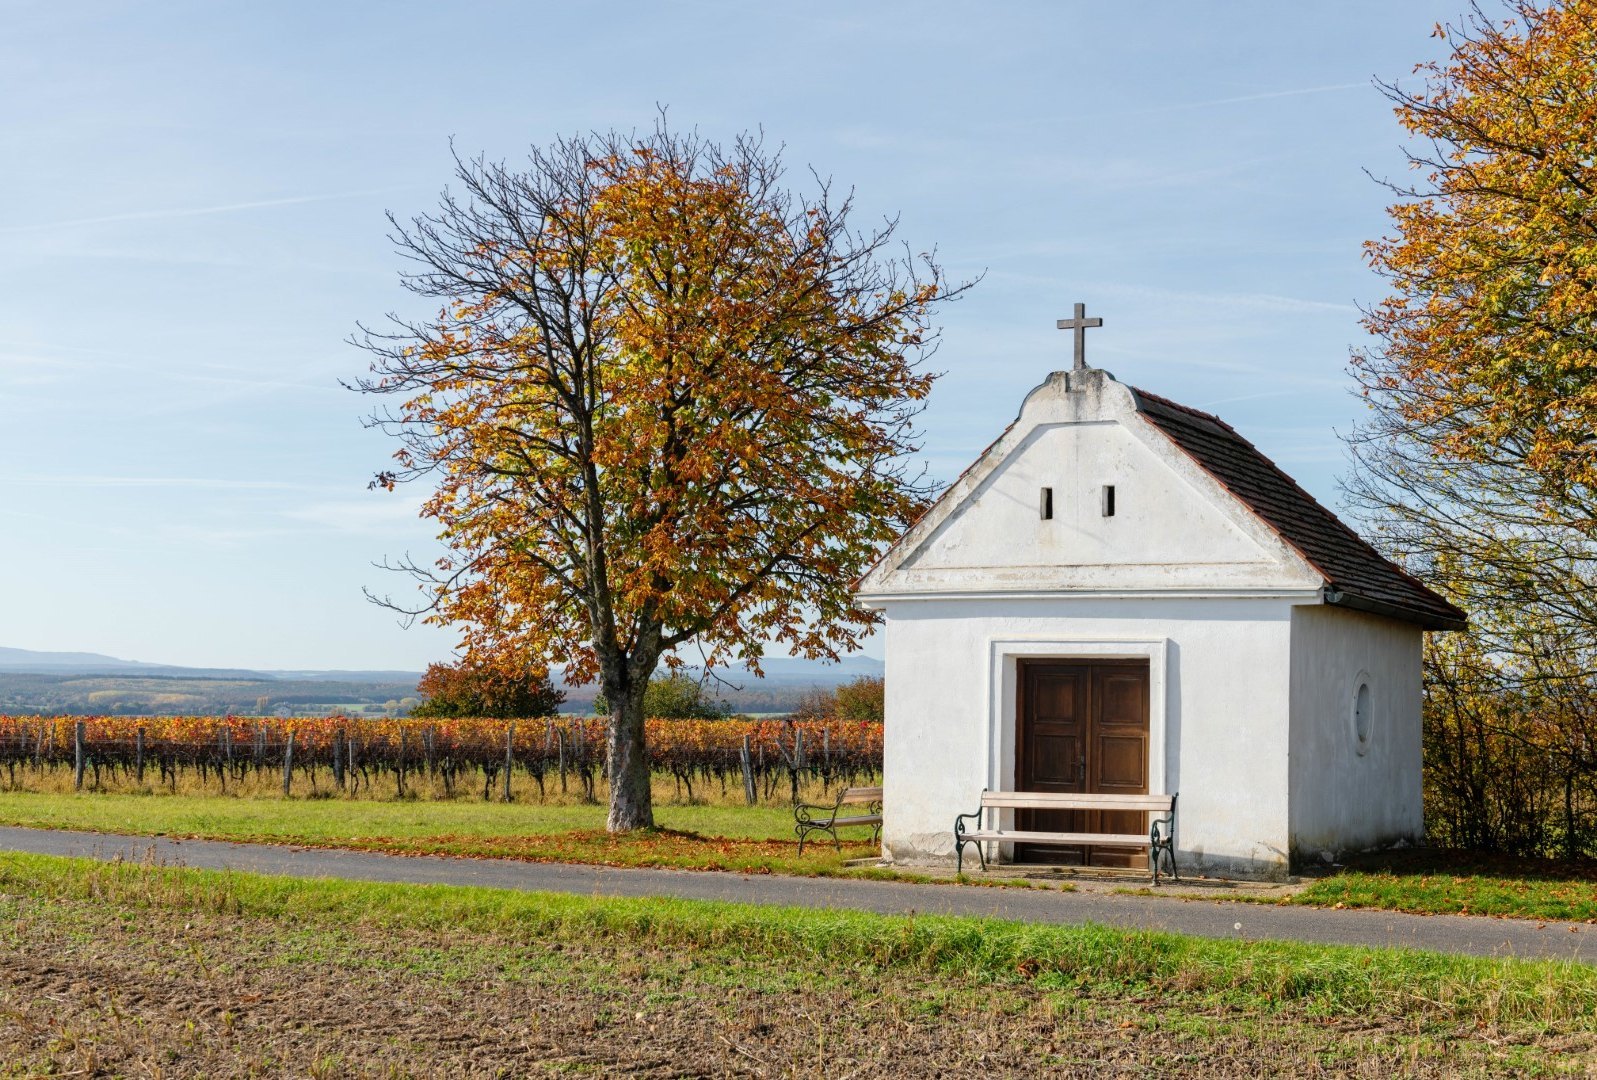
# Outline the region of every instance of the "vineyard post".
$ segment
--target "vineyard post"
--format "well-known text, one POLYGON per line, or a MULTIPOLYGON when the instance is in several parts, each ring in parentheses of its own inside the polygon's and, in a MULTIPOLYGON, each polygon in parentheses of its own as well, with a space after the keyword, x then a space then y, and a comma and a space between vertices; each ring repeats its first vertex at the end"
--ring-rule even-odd
MULTIPOLYGON (((591 752, 590 734, 587 720, 578 719, 580 758, 582 769, 581 775, 584 787, 584 796, 586 801, 591 803, 597 801, 595 790, 594 767, 591 752)), ((602 754, 598 769, 602 774, 607 762, 602 754)))
POLYGON ((282 783, 282 790, 285 797, 290 795, 291 786, 293 755, 295 739, 294 731, 290 730, 287 735, 285 746, 282 783))
POLYGON ((799 773, 803 763, 803 730, 795 725, 794 731, 795 739, 794 753, 790 767, 790 779, 792 795, 792 801, 796 804, 799 800, 799 773))
POLYGON ((85 722, 80 719, 75 722, 75 789, 81 790, 83 785, 85 762, 85 722))
POLYGON ((395 766, 396 776, 396 788, 398 797, 402 798, 404 794, 404 780, 405 758, 407 740, 406 735, 406 725, 400 724, 398 755, 395 766))
POLYGON ((343 729, 339 728, 332 734, 332 768, 335 784, 340 790, 344 789, 343 746, 345 736, 343 729))
POLYGON ((513 758, 513 743, 515 728, 515 724, 513 720, 507 724, 507 727, 503 790, 503 800, 508 803, 512 797, 511 788, 512 772, 514 763, 513 758))
POLYGON ((747 806, 754 806, 757 801, 757 793, 750 747, 750 737, 746 732, 742 738, 742 742, 740 755, 742 776, 747 806))
POLYGON ((556 731, 558 759, 558 766, 560 781, 561 793, 565 794, 567 790, 566 761, 565 744, 566 746, 565 729, 561 727, 556 731))
POLYGON ((136 729, 135 744, 135 769, 137 782, 142 784, 144 777, 144 759, 146 732, 145 727, 141 725, 136 729))
POLYGON ((45 725, 41 722, 38 729, 34 757, 34 764, 36 771, 42 769, 42 764, 45 729, 45 725))

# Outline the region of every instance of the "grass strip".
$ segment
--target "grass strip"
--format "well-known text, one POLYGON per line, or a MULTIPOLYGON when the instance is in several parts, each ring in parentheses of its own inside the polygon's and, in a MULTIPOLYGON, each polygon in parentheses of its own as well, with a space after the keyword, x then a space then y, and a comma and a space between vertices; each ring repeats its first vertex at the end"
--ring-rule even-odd
MULTIPOLYGON (((296 799, 145 794, 67 794, 0 792, 0 825, 365 851, 411 856, 434 855, 626 867, 885 880, 926 884, 933 876, 897 868, 849 864, 881 854, 865 828, 844 829, 839 850, 822 836, 798 853, 791 808, 669 805, 656 809, 662 828, 613 835, 602 828, 606 808, 594 805, 296 799)), ((963 878, 964 883, 998 888, 1073 887, 1067 882, 1046 886, 1019 878, 963 878)))
POLYGON ((479 933, 530 946, 599 940, 742 957, 758 956, 775 966, 939 973, 996 984, 1025 984, 1115 1000, 1156 1000, 1173 995, 1250 1008, 1293 1006, 1324 1016, 1403 1015, 1470 1024, 1597 1027, 1597 968, 1567 962, 1485 959, 1400 950, 1205 939, 1097 926, 1047 926, 972 917, 902 916, 669 899, 594 898, 465 887, 313 880, 46 856, 0 855, 0 892, 139 908, 193 910, 280 920, 299 926, 347 926, 351 921, 396 932, 479 933))
POLYGON ((1293 902, 1328 907, 1361 907, 1429 914, 1462 914, 1577 922, 1597 922, 1597 878, 1591 865, 1563 864, 1540 860, 1515 860, 1453 853, 1421 853, 1401 862, 1389 855, 1384 861, 1395 865, 1354 866, 1315 882, 1293 898, 1293 902))

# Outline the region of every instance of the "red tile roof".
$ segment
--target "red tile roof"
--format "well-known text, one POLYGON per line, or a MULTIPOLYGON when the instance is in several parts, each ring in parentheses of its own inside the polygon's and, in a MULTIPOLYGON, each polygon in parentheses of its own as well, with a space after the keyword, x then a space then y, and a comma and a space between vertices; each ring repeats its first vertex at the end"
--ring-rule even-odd
POLYGON ((1132 387, 1141 415, 1236 497, 1326 578, 1327 601, 1400 619, 1434 630, 1464 628, 1467 615, 1382 555, 1312 497, 1247 440, 1219 418, 1132 387))

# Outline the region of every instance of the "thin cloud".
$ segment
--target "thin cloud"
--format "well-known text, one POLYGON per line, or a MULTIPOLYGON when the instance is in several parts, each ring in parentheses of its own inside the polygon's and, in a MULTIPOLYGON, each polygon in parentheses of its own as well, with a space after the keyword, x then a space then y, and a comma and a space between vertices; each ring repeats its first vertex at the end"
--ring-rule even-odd
POLYGON ((391 186, 354 191, 259 200, 205 207, 140 211, 39 223, 5 225, 0 227, 0 233, 9 234, 44 231, 118 222, 174 219, 222 214, 255 209, 305 204, 355 198, 401 190, 404 186, 391 186))
POLYGON ((1310 95, 1371 87, 1369 81, 1335 84, 1312 87, 1264 92, 1209 100, 1172 105, 1156 111, 1181 111, 1222 105, 1310 95))
MULTIPOLYGON (((1201 310, 1220 308, 1249 309, 1276 312, 1311 313, 1319 312, 1357 315, 1360 309, 1354 303, 1302 298, 1264 292, 1214 292, 1172 289, 1141 285, 1107 282, 1092 282, 1089 287, 1094 293, 1144 298, 1171 303, 1185 304, 1201 310)), ((1055 292, 1076 290, 1083 287, 1079 279, 1062 275, 1043 274, 1014 271, 990 271, 987 279, 1046 286, 1055 292)))
POLYGON ((60 517, 23 510, 12 507, 2 507, 0 511, 0 520, 19 518, 24 518, 60 524, 60 517))
POLYGON ((1210 410, 1221 405, 1239 403, 1280 397, 1295 394, 1301 392, 1296 388, 1232 396, 1200 402, 1193 406, 1200 409, 1210 410))
POLYGON ((419 524, 420 499, 389 499, 326 501, 284 510, 283 517, 333 532, 393 535, 395 531, 431 527, 419 524))
POLYGON ((0 483, 20 486, 83 487, 156 487, 249 490, 320 491, 333 489, 331 485, 313 485, 284 481, 196 477, 128 476, 81 474, 76 475, 13 476, 0 479, 0 483))
POLYGON ((1178 290, 1136 285, 1103 284, 1097 287, 1100 291, 1112 294, 1140 296, 1176 302, 1186 302, 1200 308, 1230 307, 1303 313, 1322 312, 1357 315, 1359 310, 1356 304, 1294 297, 1262 292, 1211 292, 1178 290))

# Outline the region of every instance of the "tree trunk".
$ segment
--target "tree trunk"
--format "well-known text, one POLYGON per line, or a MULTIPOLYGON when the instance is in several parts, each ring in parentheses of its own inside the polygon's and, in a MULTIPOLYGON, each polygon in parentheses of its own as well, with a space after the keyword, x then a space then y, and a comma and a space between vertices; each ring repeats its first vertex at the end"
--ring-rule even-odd
POLYGON ((643 699, 647 678, 613 692, 606 686, 606 694, 610 707, 607 745, 610 798, 607 831, 616 832, 654 827, 650 775, 645 744, 643 699))

